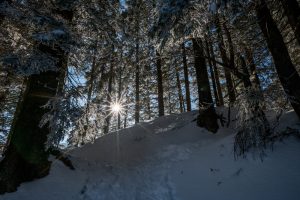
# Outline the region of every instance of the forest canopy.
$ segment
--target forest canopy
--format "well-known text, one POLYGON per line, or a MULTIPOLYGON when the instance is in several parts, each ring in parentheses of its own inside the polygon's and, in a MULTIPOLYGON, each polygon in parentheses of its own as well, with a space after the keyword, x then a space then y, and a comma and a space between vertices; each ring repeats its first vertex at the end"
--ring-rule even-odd
POLYGON ((279 116, 284 111, 292 109, 300 116, 300 13, 299 0, 258 0, 252 1, 230 0, 59 0, 0 0, 0 149, 3 154, 3 158, 0 163, 0 193, 14 191, 19 183, 48 175, 51 163, 48 159, 49 155, 62 149, 83 145, 111 132, 166 115, 198 110, 197 124, 215 134, 221 126, 229 126, 232 121, 229 114, 232 109, 238 109, 238 122, 234 145, 235 154, 240 157, 252 147, 263 149, 266 141, 272 136, 274 127, 268 120, 265 113, 269 110, 275 110, 279 116), (226 107, 228 112, 217 112, 216 107, 226 107))

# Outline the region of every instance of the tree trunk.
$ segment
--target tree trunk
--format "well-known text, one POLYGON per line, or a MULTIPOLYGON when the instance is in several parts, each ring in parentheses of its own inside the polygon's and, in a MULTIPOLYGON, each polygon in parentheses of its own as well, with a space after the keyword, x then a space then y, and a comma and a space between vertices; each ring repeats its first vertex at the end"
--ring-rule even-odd
MULTIPOLYGON (((40 51, 56 59, 57 61, 56 65, 57 71, 47 71, 32 75, 28 79, 26 90, 24 93, 23 101, 20 105, 19 111, 15 117, 13 126, 10 133, 10 141, 4 154, 4 157, 0 164, 0 194, 7 192, 15 191, 22 182, 28 181, 46 176, 49 172, 51 163, 48 159, 49 153, 46 151, 45 146, 50 130, 47 126, 40 127, 40 121, 45 114, 49 112, 49 108, 45 108, 44 105, 51 99, 55 98, 56 94, 63 86, 60 85, 60 81, 66 73, 67 67, 68 56, 66 52, 58 46, 54 45, 49 46, 42 44, 37 45, 37 47, 40 51)), ((74 15, 72 11, 65 11, 56 10, 54 11, 70 23, 74 15)))
POLYGON ((66 70, 67 64, 67 57, 64 51, 58 48, 53 49, 48 46, 40 45, 39 49, 43 52, 48 54, 53 57, 58 59, 57 67, 59 70, 58 72, 50 71, 39 73, 41 74, 31 75, 28 79, 26 90, 24 93, 23 101, 17 116, 15 116, 13 129, 11 130, 10 141, 4 154, 4 158, 0 164, 0 193, 11 192, 15 191, 19 184, 25 181, 28 181, 46 176, 49 172, 51 162, 48 159, 48 153, 45 148, 45 144, 47 140, 47 136, 50 131, 47 126, 41 127, 39 126, 41 118, 50 110, 43 107, 48 101, 55 97, 61 75, 66 70))
POLYGON ((0 92, 0 113, 4 112, 3 111, 4 106, 5 107, 7 96, 9 93, 9 88, 11 87, 9 87, 11 83, 13 78, 14 78, 10 72, 2 72, 4 73, 0 75, 0 87, 1 85, 0 92))
MULTIPOLYGON (((149 77, 148 77, 146 79, 146 89, 147 87, 146 92, 146 110, 147 110, 146 112, 148 116, 148 120, 152 119, 151 118, 151 96, 150 91, 151 83, 149 79, 149 77)), ((151 70, 150 65, 148 65, 146 66, 147 76, 149 76, 149 75, 151 72, 151 70)))
POLYGON ((87 97, 87 101, 86 108, 85 113, 86 111, 85 118, 85 123, 83 133, 81 135, 81 145, 84 145, 84 138, 86 137, 89 127, 89 120, 90 114, 89 116, 90 108, 90 104, 92 99, 92 95, 94 87, 95 74, 96 66, 96 50, 94 50, 92 61, 92 64, 90 74, 88 90, 87 97))
MULTIPOLYGON (((211 59, 208 59, 209 69, 211 77, 213 89, 216 103, 216 104, 218 107, 220 103, 218 102, 220 102, 216 86, 215 76, 214 74, 213 67, 211 59)), ((207 57, 211 57, 210 54, 208 42, 209 41, 205 40, 206 50, 207 57)))
POLYGON ((187 111, 191 111, 191 103, 190 92, 189 81, 188 68, 186 56, 186 52, 185 47, 183 42, 182 46, 182 50, 183 64, 184 71, 185 85, 186 101, 187 107, 187 111))
POLYGON ((219 73, 217 67, 216 61, 215 59, 215 55, 213 49, 213 47, 210 40, 209 45, 210 55, 212 59, 213 68, 214 74, 217 90, 218 98, 219 102, 219 106, 223 106, 224 104, 223 95, 221 86, 220 82, 219 73))
POLYGON ((110 108, 109 110, 110 105, 112 98, 111 100, 112 87, 114 72, 114 66, 112 61, 111 63, 109 75, 108 86, 107 92, 108 90, 107 96, 107 100, 106 105, 107 103, 107 109, 106 113, 104 129, 103 130, 105 134, 109 132, 110 123, 111 117, 111 113, 110 108))
POLYGON ((282 36, 273 19, 265 1, 263 0, 259 0, 255 8, 258 20, 258 23, 261 29, 267 43, 267 45, 272 55, 277 73, 280 81, 287 96, 288 97, 293 108, 300 118, 300 78, 292 62, 282 36))
MULTIPOLYGON (((128 108, 125 109, 125 112, 124 116, 125 114, 124 119, 124 127, 123 125, 124 129, 127 128, 127 124, 128 112, 128 108)), ((125 99, 126 99, 130 98, 128 97, 128 93, 127 92, 125 99)))
MULTIPOLYGON (((123 70, 121 63, 119 63, 119 67, 118 69, 119 73, 118 76, 119 74, 118 81, 118 96, 117 101, 121 103, 122 97, 123 84, 122 80, 123 70)), ((118 129, 121 129, 121 113, 118 113, 118 123, 117 125, 118 129)), ((123 60, 123 56, 121 52, 121 56, 120 58, 121 62, 123 60)))
MULTIPOLYGON (((120 102, 122 97, 121 98, 122 86, 122 80, 121 75, 122 77, 122 72, 120 72, 118 87, 118 100, 116 101, 120 102)), ((118 115, 118 123, 117 125, 118 129, 121 129, 121 116, 119 112, 118 115)), ((122 70, 120 69, 119 69, 120 71, 122 70)))
POLYGON ((229 51, 229 66, 234 69, 236 67, 235 64, 234 48, 231 36, 231 34, 225 22, 224 21, 223 26, 225 33, 226 36, 228 41, 229 51))
POLYGON ((284 14, 287 16, 288 20, 288 22, 291 26, 293 30, 298 43, 300 46, 300 8, 298 3, 297 0, 280 0, 280 1, 282 5, 284 10, 284 14))
POLYGON ((250 80, 250 76, 249 71, 246 64, 244 57, 241 55, 239 55, 240 62, 241 66, 242 69, 244 74, 245 74, 244 78, 242 80, 245 88, 251 87, 252 85, 251 81, 250 80))
POLYGON ((246 65, 246 61, 242 55, 240 55, 239 58, 241 66, 245 75, 244 75, 242 80, 247 93, 245 97, 247 102, 246 105, 242 105, 243 107, 246 106, 246 112, 250 117, 246 118, 242 123, 247 125, 242 125, 243 128, 239 128, 238 132, 235 136, 234 149, 235 154, 239 156, 243 155, 249 148, 254 146, 259 147, 263 146, 267 138, 271 133, 270 125, 262 108, 260 104, 263 100, 256 97, 257 90, 253 86, 250 80, 250 77, 248 69, 246 65), (253 131, 253 127, 246 126, 248 125, 250 120, 251 124, 255 124, 255 128, 253 131))
POLYGON ((179 75, 179 70, 176 66, 176 79, 177 83, 178 95, 180 106, 180 113, 183 113, 183 109, 184 105, 182 91, 181 87, 181 83, 179 75))
POLYGON ((245 51, 246 58, 247 60, 247 64, 249 65, 250 71, 250 78, 253 82, 254 83, 256 88, 262 93, 262 90, 259 78, 257 72, 256 66, 254 62, 253 55, 252 51, 248 48, 246 48, 245 51))
POLYGON ((219 127, 217 121, 217 117, 213 104, 213 102, 211 94, 210 87, 207 70, 204 56, 203 52, 203 48, 202 41, 199 39, 193 39, 193 45, 194 55, 195 65, 194 63, 196 73, 197 83, 198 88, 199 106, 199 115, 197 119, 197 124, 201 127, 203 127, 210 131, 214 133, 216 133, 219 127))
POLYGON ((157 72, 157 76, 158 98, 158 102, 159 116, 164 116, 164 105, 163 88, 163 80, 162 72, 161 59, 160 55, 157 50, 156 53, 156 62, 157 72))
POLYGON ((139 44, 136 44, 136 64, 135 81, 135 123, 139 123, 140 115, 140 90, 139 92, 140 84, 140 78, 139 80, 140 73, 140 69, 138 56, 139 50, 139 44))
MULTIPOLYGON (((232 61, 229 60, 226 53, 225 46, 224 42, 221 28, 218 16, 216 16, 216 20, 215 24, 217 28, 218 41, 218 45, 221 55, 222 60, 224 64, 225 64, 229 67, 234 67, 230 65, 232 61)), ((227 91, 228 89, 229 102, 233 104, 236 99, 232 77, 229 69, 228 68, 224 68, 225 77, 226 81, 227 91)))
POLYGON ((135 76, 135 124, 139 123, 140 117, 140 77, 139 54, 140 49, 139 44, 140 46, 139 35, 139 15, 139 11, 138 11, 134 14, 136 14, 135 23, 136 40, 135 55, 135 63, 136 67, 135 76))

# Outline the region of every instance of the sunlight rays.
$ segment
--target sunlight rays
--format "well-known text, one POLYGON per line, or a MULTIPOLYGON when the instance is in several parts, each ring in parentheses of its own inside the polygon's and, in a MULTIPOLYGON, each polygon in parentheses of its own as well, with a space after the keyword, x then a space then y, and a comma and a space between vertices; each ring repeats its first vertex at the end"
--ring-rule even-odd
POLYGON ((110 96, 109 99, 111 100, 106 101, 105 104, 104 109, 103 109, 105 113, 107 113, 105 117, 110 117, 108 116, 116 117, 120 115, 120 116, 124 115, 126 110, 128 106, 125 102, 126 102, 126 97, 125 99, 124 94, 121 94, 119 98, 116 96, 110 96))

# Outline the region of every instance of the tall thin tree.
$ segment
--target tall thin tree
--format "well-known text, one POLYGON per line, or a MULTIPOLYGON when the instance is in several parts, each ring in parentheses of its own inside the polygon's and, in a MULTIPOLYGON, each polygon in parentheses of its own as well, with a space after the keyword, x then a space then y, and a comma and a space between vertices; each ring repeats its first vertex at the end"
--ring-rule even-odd
POLYGON ((189 78, 188 67, 187 61, 186 52, 185 44, 183 42, 181 46, 182 48, 182 55, 183 63, 184 75, 185 89, 186 103, 187 107, 187 111, 191 111, 191 101, 190 92, 190 88, 189 84, 190 84, 189 78))
POLYGON ((265 0, 258 0, 256 3, 255 9, 257 17, 258 23, 262 31, 264 37, 267 43, 268 48, 272 55, 277 73, 280 81, 285 92, 290 101, 293 108, 300 118, 300 77, 293 64, 282 36, 272 17, 269 9, 265 0))
POLYGON ((160 53, 157 50, 156 53, 156 59, 157 77, 157 84, 158 102, 159 116, 164 116, 164 97, 163 84, 163 80, 162 65, 160 53))

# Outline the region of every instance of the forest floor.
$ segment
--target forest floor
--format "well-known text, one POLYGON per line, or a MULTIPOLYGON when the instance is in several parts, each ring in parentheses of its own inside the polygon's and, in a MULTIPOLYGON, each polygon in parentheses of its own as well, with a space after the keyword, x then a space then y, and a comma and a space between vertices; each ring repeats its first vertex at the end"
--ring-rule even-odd
MULTIPOLYGON (((221 128, 216 135, 196 126, 195 119, 198 113, 194 111, 188 113, 166 116, 147 123, 141 123, 133 127, 114 132, 96 140, 93 144, 88 144, 80 148, 73 149, 68 152, 76 170, 71 170, 59 161, 53 161, 50 175, 45 178, 22 184, 16 192, 0 196, 0 200, 47 200, 51 199, 60 200, 180 200, 242 200, 280 200, 284 199, 291 200, 300 200, 300 142, 295 137, 290 137, 274 144, 273 149, 266 150, 263 160, 258 156, 253 154, 248 154, 246 158, 234 159, 233 144, 235 132, 232 122, 232 128, 221 128)), ((281 119, 277 131, 284 130, 287 126, 300 129, 299 122, 294 112, 286 112, 281 119)))

